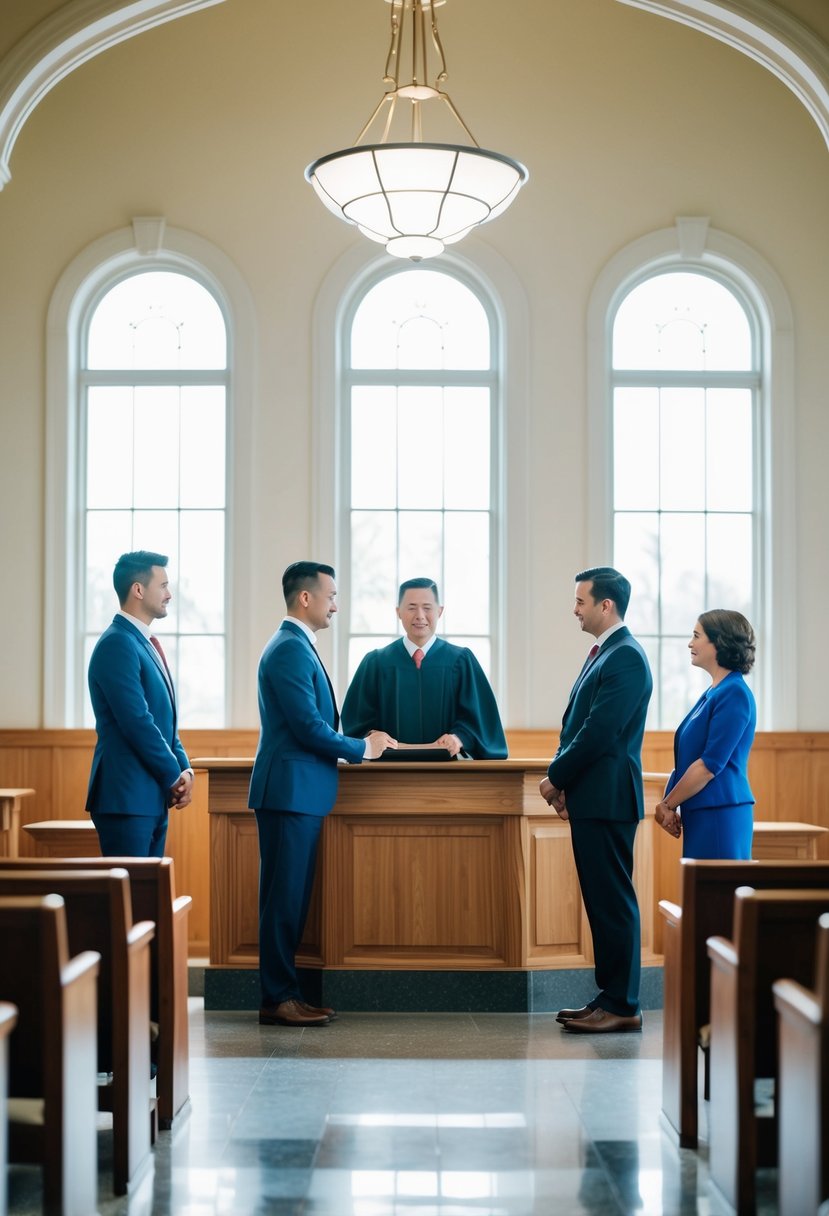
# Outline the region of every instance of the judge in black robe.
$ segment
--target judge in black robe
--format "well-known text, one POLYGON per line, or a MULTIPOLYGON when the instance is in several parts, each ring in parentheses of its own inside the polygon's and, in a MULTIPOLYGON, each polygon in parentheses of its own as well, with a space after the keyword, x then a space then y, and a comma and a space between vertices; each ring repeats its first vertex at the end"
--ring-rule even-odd
POLYGON ((474 759, 491 760, 507 758, 507 745, 493 691, 478 661, 468 648, 457 646, 433 635, 443 609, 437 598, 437 588, 430 579, 414 579, 402 584, 397 612, 407 636, 368 654, 362 661, 349 687, 342 709, 342 729, 350 735, 362 735, 375 728, 385 730, 401 743, 418 744, 436 743, 447 748, 454 755, 463 754, 474 759))

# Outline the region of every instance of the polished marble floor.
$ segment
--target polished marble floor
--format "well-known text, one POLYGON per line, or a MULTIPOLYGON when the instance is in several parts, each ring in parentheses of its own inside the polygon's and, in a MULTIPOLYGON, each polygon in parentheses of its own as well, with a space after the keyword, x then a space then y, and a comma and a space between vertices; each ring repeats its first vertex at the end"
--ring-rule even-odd
MULTIPOLYGON (((101 1131, 100 1216, 577 1216, 691 1216, 727 1212, 709 1188, 706 1145, 697 1152, 678 1150, 660 1126, 661 1013, 646 1013, 644 1034, 595 1037, 566 1035, 549 1014, 344 1014, 327 1028, 308 1030, 258 1026, 255 1014, 204 1012, 201 1000, 191 997, 191 1106, 172 1131, 160 1134, 151 1165, 126 1198, 114 1200, 106 1167, 107 1131, 101 1131)), ((34 1168, 12 1167, 10 1179, 10 1214, 24 1216, 40 1211, 39 1174, 34 1168)), ((775 1174, 772 1170, 760 1179, 759 1216, 774 1214, 775 1174)))

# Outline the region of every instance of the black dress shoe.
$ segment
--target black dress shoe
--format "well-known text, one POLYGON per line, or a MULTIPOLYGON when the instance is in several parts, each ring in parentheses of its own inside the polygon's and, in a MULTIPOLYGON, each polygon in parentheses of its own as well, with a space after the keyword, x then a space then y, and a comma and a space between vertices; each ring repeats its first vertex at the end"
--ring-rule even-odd
POLYGON ((297 999, 290 999, 273 1006, 262 1006, 259 1011, 259 1025, 266 1025, 278 1024, 297 1027, 309 1027, 324 1026, 329 1024, 330 1018, 320 1011, 311 1011, 297 999))
POLYGON ((298 1001, 298 1004, 307 1012, 314 1014, 321 1014, 326 1016, 331 1020, 337 1019, 337 1013, 333 1008, 325 1007, 316 1007, 304 1001, 298 1001))
POLYGON ((561 1009, 557 1015, 556 1022, 563 1023, 570 1020, 579 1020, 589 1017, 592 1012, 594 1007, 587 1005, 578 1009, 561 1009))
POLYGON ((563 1029, 568 1032, 581 1034, 598 1033, 641 1032, 643 1021, 641 1013, 631 1016, 615 1015, 596 1006, 587 1017, 572 1019, 563 1024, 563 1029))

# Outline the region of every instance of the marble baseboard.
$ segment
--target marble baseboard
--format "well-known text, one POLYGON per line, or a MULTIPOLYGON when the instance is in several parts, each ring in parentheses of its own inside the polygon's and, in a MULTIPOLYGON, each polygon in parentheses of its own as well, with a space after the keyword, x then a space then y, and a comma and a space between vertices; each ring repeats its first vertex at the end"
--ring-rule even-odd
MULTIPOLYGON (((584 969, 540 971, 428 971, 334 970, 300 969, 300 978, 306 1000, 353 1012, 513 1012, 542 1013, 583 1005, 595 995, 592 971, 584 969)), ((260 1002, 259 974, 257 969, 210 968, 204 968, 203 989, 206 1010, 256 1010, 260 1002)), ((643 1009, 661 1009, 663 1004, 663 967, 643 967, 640 998, 643 1009)))

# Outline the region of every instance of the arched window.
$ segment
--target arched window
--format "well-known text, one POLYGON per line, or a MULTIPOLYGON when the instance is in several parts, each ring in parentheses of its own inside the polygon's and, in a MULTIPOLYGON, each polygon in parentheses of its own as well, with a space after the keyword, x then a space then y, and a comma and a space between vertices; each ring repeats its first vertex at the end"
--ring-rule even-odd
POLYGON ((627 621, 648 651, 655 679, 650 723, 657 728, 677 724, 698 695, 698 673, 690 667, 685 644, 698 613, 715 606, 740 610, 759 627, 755 514, 758 502, 757 399, 759 372, 750 316, 732 289, 707 273, 673 270, 645 279, 626 294, 615 315, 612 338, 614 562, 635 586, 627 621))
POLYGON ((86 686, 87 660, 92 644, 118 607, 110 575, 120 553, 140 546, 168 553, 173 601, 165 626, 165 651, 177 667, 180 728, 232 726, 244 720, 255 700, 255 664, 232 660, 230 622, 243 616, 251 577, 249 536, 251 428, 256 315, 246 282, 229 258, 207 240, 156 217, 141 217, 87 245, 63 270, 49 304, 46 333, 46 459, 43 717, 46 728, 77 727, 91 722, 86 686))
MULTIPOLYGON (((112 568, 120 552, 146 548, 168 554, 173 598, 166 618, 155 626, 176 679, 180 717, 191 727, 223 726, 225 722, 225 564, 227 340, 224 318, 215 297, 193 277, 165 269, 131 274, 106 290, 89 315, 80 380, 83 510, 81 606, 83 670, 87 668, 92 646, 113 615, 112 568)), ((84 697, 84 723, 92 724, 88 697, 84 697)))
POLYGON ((348 625, 348 679, 364 654, 396 637, 394 610, 399 582, 414 576, 434 577, 446 609, 439 629, 456 643, 470 647, 490 675, 494 677, 493 634, 497 483, 498 384, 493 320, 483 299, 464 280, 440 270, 406 269, 375 280, 353 304, 345 323, 343 415, 343 497, 348 521, 342 547, 348 551, 349 595, 342 606, 348 625))
POLYGON ((648 727, 673 730, 706 686, 702 674, 690 667, 687 642, 698 614, 711 607, 735 608, 747 614, 757 633, 757 662, 752 676, 761 729, 796 729, 796 619, 790 589, 796 579, 793 316, 786 289, 771 265, 744 241, 710 227, 707 217, 679 216, 674 227, 655 231, 622 248, 603 268, 591 293, 588 314, 590 360, 588 368, 590 494, 588 498, 589 565, 615 562, 631 579, 634 588, 626 620, 648 648, 656 679, 648 727))

